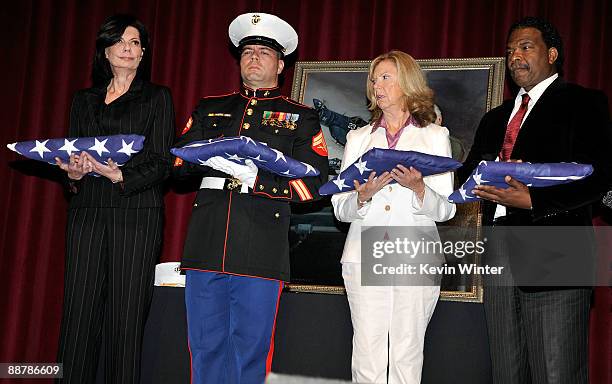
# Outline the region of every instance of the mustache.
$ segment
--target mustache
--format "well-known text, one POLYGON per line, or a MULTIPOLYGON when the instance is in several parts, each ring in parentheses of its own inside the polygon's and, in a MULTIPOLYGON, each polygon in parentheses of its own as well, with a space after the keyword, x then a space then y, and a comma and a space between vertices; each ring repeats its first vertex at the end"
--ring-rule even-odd
POLYGON ((527 71, 530 67, 529 68, 529 64, 525 63, 526 64, 519 64, 511 63, 510 68, 511 71, 514 71, 520 69, 527 69, 527 71))

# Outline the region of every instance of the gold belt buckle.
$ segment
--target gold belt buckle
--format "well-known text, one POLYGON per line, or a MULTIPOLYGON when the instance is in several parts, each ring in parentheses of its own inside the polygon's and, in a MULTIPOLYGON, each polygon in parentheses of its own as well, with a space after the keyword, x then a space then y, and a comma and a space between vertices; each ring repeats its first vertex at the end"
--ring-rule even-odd
POLYGON ((240 180, 236 178, 232 177, 233 178, 227 178, 225 179, 224 188, 226 190, 232 191, 238 189, 240 189, 242 184, 240 180))

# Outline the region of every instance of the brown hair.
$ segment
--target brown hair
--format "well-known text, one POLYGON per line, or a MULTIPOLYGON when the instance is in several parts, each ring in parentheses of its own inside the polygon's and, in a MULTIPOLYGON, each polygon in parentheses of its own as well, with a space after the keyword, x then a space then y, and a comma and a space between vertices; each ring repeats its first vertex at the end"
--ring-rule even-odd
POLYGON ((382 115, 382 111, 377 105, 372 79, 376 66, 383 61, 388 60, 395 63, 398 75, 398 84, 404 95, 404 106, 402 109, 408 111, 419 126, 424 127, 435 121, 436 117, 434 109, 434 93, 427 85, 424 75, 420 67, 413 57, 406 53, 398 50, 394 50, 380 55, 371 62, 369 69, 367 84, 367 96, 369 100, 369 110, 372 111, 372 121, 376 121, 380 119, 382 115))

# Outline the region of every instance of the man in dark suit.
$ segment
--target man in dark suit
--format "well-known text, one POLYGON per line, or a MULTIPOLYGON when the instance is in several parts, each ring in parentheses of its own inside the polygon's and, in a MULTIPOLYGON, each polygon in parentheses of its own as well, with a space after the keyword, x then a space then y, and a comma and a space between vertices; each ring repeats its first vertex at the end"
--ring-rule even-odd
MULTIPOLYGON (((595 170, 590 177, 568 184, 542 188, 529 187, 507 176, 507 189, 480 185, 474 193, 486 200, 483 206, 483 223, 494 225, 494 230, 532 226, 546 229, 552 226, 582 226, 577 236, 584 248, 570 256, 576 265, 587 264, 587 269, 594 267, 588 260, 593 254, 591 204, 600 199, 610 182, 612 141, 606 124, 609 119, 607 99, 602 93, 564 82, 560 77, 564 57, 561 37, 551 23, 535 18, 526 18, 514 24, 508 33, 506 53, 508 70, 513 80, 520 88, 517 96, 487 113, 481 120, 472 147, 464 165, 458 172, 459 179, 464 181, 481 160, 544 162, 575 162, 592 164, 595 170)), ((542 239, 535 248, 517 242, 499 241, 487 254, 487 264, 508 262, 514 276, 505 276, 517 282, 485 280, 485 306, 495 383, 588 383, 587 358, 588 323, 591 288, 571 286, 534 286, 538 279, 531 274, 539 268, 551 272, 565 265, 559 258, 551 257, 552 248, 575 243, 561 235, 552 241, 542 239)))
POLYGON ((175 164, 175 174, 198 176, 202 181, 194 203, 182 260, 182 268, 187 271, 185 296, 193 383, 262 383, 271 367, 275 320, 283 283, 289 280, 289 252, 288 235, 290 219, 290 202, 308 202, 318 198, 318 187, 327 180, 327 150, 316 110, 281 96, 277 78, 284 68, 283 57, 296 49, 298 36, 290 25, 276 16, 263 13, 252 13, 239 16, 229 26, 229 36, 239 52, 242 86, 240 90, 231 94, 204 98, 198 104, 176 145, 183 146, 193 141, 223 137, 244 136, 261 142, 278 151, 279 156, 291 156, 320 170, 320 176, 291 179, 260 170, 254 165, 240 165, 220 157, 203 165, 175 164))

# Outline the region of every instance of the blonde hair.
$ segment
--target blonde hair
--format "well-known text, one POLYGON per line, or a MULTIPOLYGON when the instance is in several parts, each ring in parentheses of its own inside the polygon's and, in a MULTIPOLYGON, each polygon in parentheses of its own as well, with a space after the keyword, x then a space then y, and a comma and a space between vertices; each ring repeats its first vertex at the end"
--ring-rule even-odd
POLYGON ((370 81, 374 75, 374 71, 378 64, 386 60, 395 63, 398 75, 398 84, 404 95, 404 104, 402 110, 408 111, 419 126, 423 127, 428 125, 436 120, 436 114, 434 110, 434 93, 427 85, 424 75, 420 67, 413 57, 406 53, 398 50, 394 50, 377 56, 370 64, 367 83, 367 96, 369 100, 369 109, 372 114, 372 121, 378 121, 382 115, 382 110, 377 106, 373 83, 370 81))

